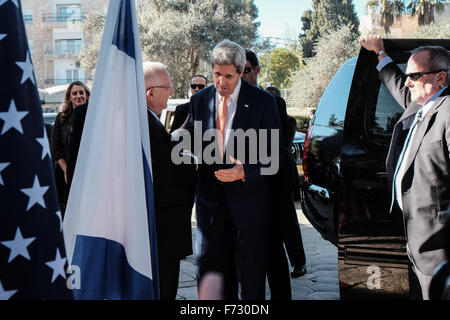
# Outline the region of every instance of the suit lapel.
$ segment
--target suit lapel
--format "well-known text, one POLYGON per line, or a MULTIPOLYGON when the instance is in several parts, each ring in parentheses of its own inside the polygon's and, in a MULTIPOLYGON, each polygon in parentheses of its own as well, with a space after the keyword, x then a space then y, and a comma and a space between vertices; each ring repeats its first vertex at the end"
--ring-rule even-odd
POLYGON ((441 95, 434 104, 425 116, 423 120, 417 126, 416 132, 410 146, 411 150, 409 151, 409 155, 405 163, 405 168, 408 169, 411 165, 416 156, 420 146, 430 124, 431 119, 433 118, 444 101, 448 96, 443 96, 441 95))

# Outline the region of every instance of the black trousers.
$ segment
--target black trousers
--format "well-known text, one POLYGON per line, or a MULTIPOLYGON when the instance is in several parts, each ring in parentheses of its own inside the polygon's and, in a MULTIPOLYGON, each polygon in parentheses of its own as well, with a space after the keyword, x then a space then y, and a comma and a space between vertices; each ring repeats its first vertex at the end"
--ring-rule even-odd
POLYGON ((267 257, 267 231, 261 230, 256 234, 249 235, 238 229, 235 225, 225 199, 223 199, 214 215, 212 223, 207 226, 203 226, 198 217, 198 227, 199 234, 197 236, 197 242, 201 238, 200 250, 197 260, 198 270, 197 281, 200 282, 202 277, 211 270, 223 274, 224 282, 223 298, 227 300, 234 300, 238 299, 247 300, 265 300, 265 281, 267 257))
POLYGON ((160 300, 176 300, 176 296, 178 288, 179 277, 180 263, 180 259, 170 256, 162 254, 158 254, 158 264, 159 278, 160 296, 160 300))

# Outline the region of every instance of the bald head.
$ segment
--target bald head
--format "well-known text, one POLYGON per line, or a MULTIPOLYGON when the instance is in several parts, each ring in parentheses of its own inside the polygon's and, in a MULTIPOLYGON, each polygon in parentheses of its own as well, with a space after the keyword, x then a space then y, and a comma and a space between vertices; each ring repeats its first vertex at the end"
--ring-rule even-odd
POLYGON ((147 105, 155 114, 159 116, 163 109, 167 108, 167 101, 170 95, 174 93, 171 80, 167 67, 163 64, 159 62, 153 62, 147 61, 143 63, 144 76, 146 91, 146 95, 147 105))

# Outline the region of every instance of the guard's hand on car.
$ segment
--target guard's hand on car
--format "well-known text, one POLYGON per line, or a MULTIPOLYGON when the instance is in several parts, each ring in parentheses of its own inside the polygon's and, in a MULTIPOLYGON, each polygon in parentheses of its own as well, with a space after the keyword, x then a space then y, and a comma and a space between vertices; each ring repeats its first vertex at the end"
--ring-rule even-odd
POLYGON ((373 51, 376 53, 384 49, 383 41, 381 37, 377 35, 367 35, 369 36, 361 37, 360 39, 360 43, 366 50, 373 51))

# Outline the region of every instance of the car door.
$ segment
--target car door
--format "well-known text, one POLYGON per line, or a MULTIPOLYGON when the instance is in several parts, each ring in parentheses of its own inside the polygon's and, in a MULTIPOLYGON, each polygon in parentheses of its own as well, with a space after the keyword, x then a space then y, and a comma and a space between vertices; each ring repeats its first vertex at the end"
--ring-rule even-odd
MULTIPOLYGON (((385 163, 393 128, 403 111, 379 80, 376 68, 378 60, 374 53, 361 48, 349 96, 344 125, 341 154, 341 169, 338 190, 338 233, 339 271, 341 299, 356 299, 379 298, 383 299, 402 298, 409 298, 408 261, 404 234, 403 217, 389 213, 391 194, 388 186, 385 163)), ((386 39, 384 43, 386 51, 398 66, 404 70, 411 50, 424 45, 439 45, 450 49, 450 40, 386 39)))

